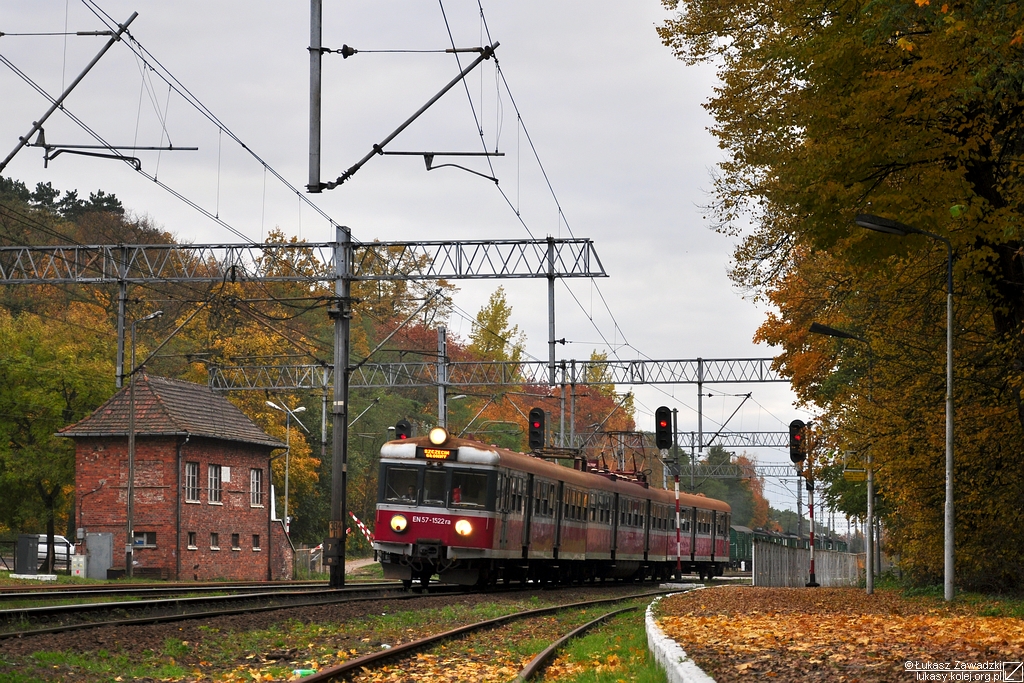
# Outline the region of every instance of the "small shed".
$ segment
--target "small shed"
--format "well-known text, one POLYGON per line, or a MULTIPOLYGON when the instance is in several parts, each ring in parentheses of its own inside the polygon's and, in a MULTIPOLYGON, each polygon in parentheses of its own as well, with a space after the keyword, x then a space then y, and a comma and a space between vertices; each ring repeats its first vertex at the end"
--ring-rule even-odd
MULTIPOLYGON (((140 373, 135 380, 135 444, 133 501, 133 574, 181 580, 263 580, 290 579, 293 550, 281 520, 273 519, 270 453, 286 445, 268 435, 231 403, 204 385, 140 373)), ((90 415, 58 433, 75 441, 76 484, 76 526, 92 534, 113 534, 113 568, 124 568, 127 526, 129 391, 127 385, 90 415)))

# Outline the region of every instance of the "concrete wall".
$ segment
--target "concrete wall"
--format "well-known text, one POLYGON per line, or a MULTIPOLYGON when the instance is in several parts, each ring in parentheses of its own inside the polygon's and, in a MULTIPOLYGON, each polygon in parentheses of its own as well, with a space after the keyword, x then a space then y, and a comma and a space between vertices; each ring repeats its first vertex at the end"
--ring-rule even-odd
MULTIPOLYGON (((794 548, 755 539, 753 545, 753 566, 752 571, 753 585, 758 586, 789 587, 804 587, 809 581, 810 554, 808 549, 794 548)), ((815 549, 815 579, 820 586, 856 586, 859 580, 859 569, 856 555, 815 549)))

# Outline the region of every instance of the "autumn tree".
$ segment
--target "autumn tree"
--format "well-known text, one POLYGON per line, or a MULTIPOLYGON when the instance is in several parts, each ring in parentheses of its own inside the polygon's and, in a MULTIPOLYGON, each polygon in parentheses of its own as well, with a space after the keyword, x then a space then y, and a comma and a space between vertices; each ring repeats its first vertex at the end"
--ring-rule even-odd
POLYGON ((778 366, 791 376, 800 401, 820 407, 822 440, 835 457, 847 449, 873 454, 892 545, 910 576, 925 584, 942 576, 941 548, 943 505, 945 362, 945 250, 943 244, 914 234, 904 238, 869 233, 853 224, 856 213, 885 215, 950 240, 955 258, 956 441, 955 486, 957 580, 964 586, 1011 589, 1024 588, 1024 473, 1019 466, 1024 450, 1024 275, 1021 233, 1024 80, 1020 67, 1024 53, 1024 7, 1015 2, 843 1, 828 4, 708 0, 665 0, 673 15, 659 30, 662 39, 684 62, 714 64, 720 81, 707 107, 716 119, 712 130, 727 155, 715 176, 709 215, 716 228, 741 237, 732 274, 738 284, 777 307, 758 333, 759 338, 784 348, 778 366), (806 334, 811 321, 852 331, 868 343, 861 345, 806 334))

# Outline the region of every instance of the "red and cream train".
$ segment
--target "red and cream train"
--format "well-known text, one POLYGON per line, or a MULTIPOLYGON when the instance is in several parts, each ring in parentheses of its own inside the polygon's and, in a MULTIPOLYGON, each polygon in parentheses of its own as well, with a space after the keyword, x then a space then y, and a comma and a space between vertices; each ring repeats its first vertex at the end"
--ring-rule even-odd
MULTIPOLYGON (((409 586, 415 579, 426 585, 435 573, 444 582, 468 585, 485 585, 500 581, 564 582, 599 579, 669 578, 676 572, 677 560, 675 493, 604 472, 575 470, 540 458, 451 436, 443 428, 434 428, 428 436, 387 442, 382 446, 373 549, 386 578, 401 579, 409 586)), ((681 565, 684 572, 697 572, 702 578, 721 574, 729 561, 730 507, 726 503, 699 495, 680 494, 681 565)))

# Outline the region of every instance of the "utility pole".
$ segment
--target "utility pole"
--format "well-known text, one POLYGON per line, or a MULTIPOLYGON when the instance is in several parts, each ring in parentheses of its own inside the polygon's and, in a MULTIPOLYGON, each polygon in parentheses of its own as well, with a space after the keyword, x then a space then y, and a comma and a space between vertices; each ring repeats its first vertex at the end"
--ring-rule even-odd
POLYGON ((444 325, 437 327, 437 386, 438 408, 438 425, 447 429, 447 374, 446 369, 447 361, 446 338, 446 329, 444 325))
POLYGON ((347 511, 347 472, 349 372, 351 303, 352 253, 351 231, 346 227, 336 226, 335 273, 335 299, 328 312, 334 321, 334 353, 335 363, 334 394, 332 408, 333 441, 332 462, 331 513, 329 524, 329 538, 325 544, 324 556, 330 566, 330 587, 343 588, 345 579, 345 535, 347 511))

